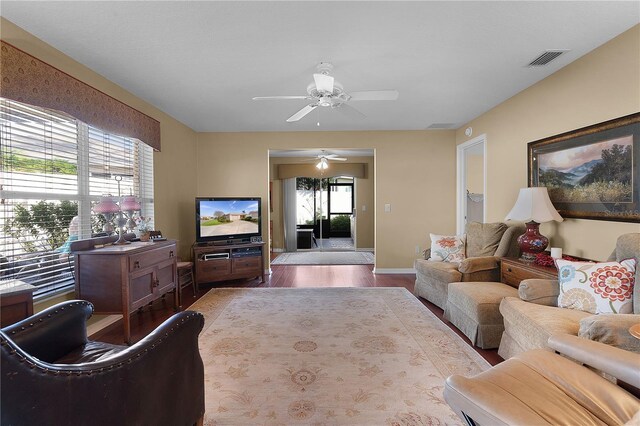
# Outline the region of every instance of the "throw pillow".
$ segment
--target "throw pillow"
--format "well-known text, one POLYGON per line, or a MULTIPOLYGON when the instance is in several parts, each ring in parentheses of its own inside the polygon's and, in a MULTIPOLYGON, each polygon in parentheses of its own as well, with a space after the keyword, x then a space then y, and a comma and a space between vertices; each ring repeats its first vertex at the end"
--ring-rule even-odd
POLYGON ((564 308, 575 309, 597 314, 606 313, 632 313, 632 300, 636 263, 635 259, 627 259, 620 262, 591 263, 587 262, 575 262, 559 259, 556 262, 559 278, 560 292, 558 299, 558 306, 564 308))
POLYGON ((486 223, 472 222, 467 224, 466 231, 467 238, 466 241, 466 253, 468 257, 473 257, 494 256, 502 238, 508 227, 505 223, 486 223))
POLYGON ((431 242, 431 254, 429 260, 433 261, 454 262, 462 262, 465 258, 465 245, 466 237, 465 235, 457 236, 444 236, 442 235, 430 234, 431 242))

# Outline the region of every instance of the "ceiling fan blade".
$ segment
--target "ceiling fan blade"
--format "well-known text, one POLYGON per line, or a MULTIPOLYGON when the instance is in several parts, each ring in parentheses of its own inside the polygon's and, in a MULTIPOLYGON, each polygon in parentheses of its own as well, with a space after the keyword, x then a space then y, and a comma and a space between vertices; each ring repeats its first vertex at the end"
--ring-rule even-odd
POLYGON ((351 98, 349 100, 355 101, 388 100, 397 100, 399 96, 399 92, 395 90, 381 90, 379 91, 362 91, 350 93, 351 98))
POLYGON ((311 99, 313 99, 308 96, 267 96, 263 97, 253 97, 252 100, 280 100, 299 99, 307 99, 305 100, 311 99))
POLYGON ((365 119, 366 117, 365 115, 356 109, 345 103, 342 103, 338 105, 333 108, 337 110, 347 117, 354 119, 365 119))
POLYGON ((334 77, 324 74, 317 74, 313 74, 316 88, 319 92, 333 93, 334 83, 334 77))
POLYGON ((338 157, 335 157, 331 158, 326 158, 330 161, 347 161, 347 158, 338 157))
POLYGON ((317 104, 315 105, 311 104, 304 107, 286 120, 288 122, 294 122, 299 120, 312 111, 319 106, 317 104))

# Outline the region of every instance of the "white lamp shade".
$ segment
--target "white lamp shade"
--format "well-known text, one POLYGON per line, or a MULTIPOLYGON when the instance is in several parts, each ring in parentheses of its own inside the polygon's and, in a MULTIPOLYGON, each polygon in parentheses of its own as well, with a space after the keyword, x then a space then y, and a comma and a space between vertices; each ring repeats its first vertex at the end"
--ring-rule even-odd
POLYGON ((554 220, 561 223, 563 219, 554 207, 549 197, 548 192, 546 187, 531 187, 520 189, 516 203, 504 220, 534 221, 542 223, 554 220))

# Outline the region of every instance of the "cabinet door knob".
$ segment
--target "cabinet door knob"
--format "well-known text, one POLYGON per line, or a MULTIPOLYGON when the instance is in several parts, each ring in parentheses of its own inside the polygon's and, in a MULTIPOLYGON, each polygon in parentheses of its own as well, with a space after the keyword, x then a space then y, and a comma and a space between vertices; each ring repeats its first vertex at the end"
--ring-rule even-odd
POLYGON ((139 261, 135 261, 134 264, 134 268, 140 268, 140 263, 139 261))
POLYGON ((512 270, 509 266, 507 269, 507 272, 512 272, 512 270))
POLYGON ((169 254, 169 257, 174 257, 174 252, 172 249, 169 254))

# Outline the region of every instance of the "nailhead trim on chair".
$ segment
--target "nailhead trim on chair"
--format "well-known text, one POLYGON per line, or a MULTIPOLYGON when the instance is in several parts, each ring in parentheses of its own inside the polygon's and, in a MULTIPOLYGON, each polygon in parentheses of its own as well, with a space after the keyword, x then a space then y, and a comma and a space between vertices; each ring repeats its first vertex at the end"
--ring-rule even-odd
MULTIPOLYGON (((74 306, 79 305, 90 306, 91 308, 92 314, 94 310, 93 304, 89 302, 85 301, 76 301, 78 302, 73 302, 68 305, 69 306, 74 306)), ((62 307, 53 311, 52 313, 47 314, 47 318, 51 318, 54 315, 59 313, 59 311, 64 311, 66 307, 62 307)), ((14 335, 20 331, 21 332, 26 330, 27 328, 25 326, 21 326, 20 330, 14 330, 9 334, 14 335)), ((34 327, 36 324, 32 322, 27 325, 30 327, 34 327)), ((38 322, 43 322, 45 318, 39 318, 38 322)))
MULTIPOLYGON (((34 363, 20 354, 13 348, 8 354, 19 357, 19 362, 28 362, 30 369, 39 369, 42 373, 55 375, 64 374, 70 376, 75 374, 79 377, 83 375, 89 376, 93 373, 103 372, 105 367, 80 371, 74 370, 56 369, 56 370, 41 366, 34 363)), ((169 330, 164 336, 159 338, 151 344, 151 349, 155 349, 155 347, 160 345, 163 341, 177 330, 180 326, 184 324, 193 317, 202 315, 201 313, 192 311, 179 321, 176 327, 169 330)), ((129 363, 133 362, 132 357, 128 358, 128 359, 117 364, 113 364, 106 367, 109 371, 116 367, 120 368, 125 362, 129 363)), ((149 352, 149 348, 145 348, 144 350, 134 355, 138 358, 149 352)), ((87 304, 91 305, 93 311, 93 306, 91 303, 84 301, 80 301, 73 304, 87 304)), ((2 345, 8 345, 8 342, 2 342, 2 345)), ((56 366, 60 364, 52 364, 56 366)), ((54 314, 58 312, 57 309, 54 314)))

